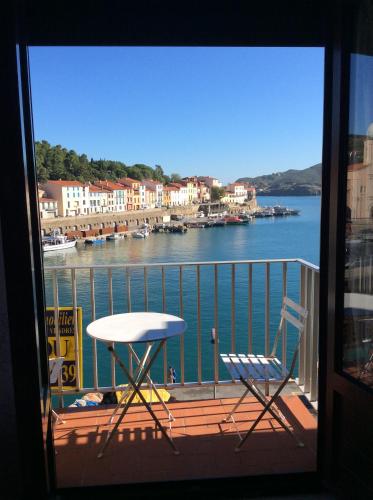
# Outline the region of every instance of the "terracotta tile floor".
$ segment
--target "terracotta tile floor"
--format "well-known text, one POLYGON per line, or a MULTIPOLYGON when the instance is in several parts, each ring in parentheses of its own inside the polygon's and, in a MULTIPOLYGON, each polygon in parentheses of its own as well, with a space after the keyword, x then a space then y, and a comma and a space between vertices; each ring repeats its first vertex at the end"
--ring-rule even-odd
MULTIPOLYGON (((107 424, 113 406, 64 409, 65 424, 55 425, 56 466, 58 487, 64 487, 194 479, 256 475, 314 470, 316 462, 316 436, 317 422, 298 396, 284 396, 279 403, 280 409, 305 444, 304 448, 297 447, 294 440, 267 413, 255 432, 251 435, 239 453, 233 451, 238 441, 237 430, 233 423, 222 423, 223 417, 232 409, 236 399, 225 399, 173 402, 168 405, 176 419, 172 426, 172 435, 181 455, 175 456, 170 447, 143 406, 133 405, 110 444, 103 458, 97 460, 97 454, 109 428, 107 424)), ((262 407, 253 399, 248 398, 236 415, 237 428, 241 431, 246 431, 262 407)), ((153 408, 164 425, 168 424, 167 417, 159 404, 154 404, 153 408)))

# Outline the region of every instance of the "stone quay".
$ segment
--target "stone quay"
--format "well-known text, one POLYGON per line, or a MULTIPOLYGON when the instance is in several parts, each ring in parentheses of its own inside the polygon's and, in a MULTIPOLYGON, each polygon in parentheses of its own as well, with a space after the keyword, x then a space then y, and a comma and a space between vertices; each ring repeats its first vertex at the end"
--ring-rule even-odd
POLYGON ((89 231, 93 230, 98 231, 101 229, 110 228, 114 229, 115 226, 126 228, 125 231, 135 230, 146 223, 150 225, 170 221, 170 216, 175 215, 194 216, 197 212, 200 205, 186 205, 188 206, 173 207, 166 209, 147 209, 134 211, 105 213, 64 217, 46 218, 41 219, 41 232, 43 236, 50 233, 57 228, 62 234, 79 231, 89 231))

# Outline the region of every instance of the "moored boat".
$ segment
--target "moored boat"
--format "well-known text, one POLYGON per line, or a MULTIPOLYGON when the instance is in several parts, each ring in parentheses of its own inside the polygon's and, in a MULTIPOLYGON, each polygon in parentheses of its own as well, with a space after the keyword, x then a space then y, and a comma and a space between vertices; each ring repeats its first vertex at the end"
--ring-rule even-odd
POLYGON ((42 238, 42 244, 43 252, 46 252, 59 250, 63 250, 75 247, 76 245, 76 239, 72 240, 68 239, 65 235, 61 235, 58 231, 54 231, 50 236, 46 236, 42 238))
POLYGON ((106 241, 103 239, 98 238, 96 239, 87 239, 85 240, 85 244, 94 245, 98 244, 102 244, 106 241))
POLYGON ((148 231, 144 229, 145 230, 141 230, 134 233, 132 235, 133 238, 139 238, 137 239, 145 238, 149 236, 149 232, 148 231))
POLYGON ((225 217, 225 219, 224 219, 227 225, 237 225, 245 223, 237 216, 228 216, 230 217, 225 217))
POLYGON ((119 234, 117 233, 113 233, 109 235, 106 238, 106 240, 112 241, 113 240, 118 240, 122 238, 123 237, 119 234))

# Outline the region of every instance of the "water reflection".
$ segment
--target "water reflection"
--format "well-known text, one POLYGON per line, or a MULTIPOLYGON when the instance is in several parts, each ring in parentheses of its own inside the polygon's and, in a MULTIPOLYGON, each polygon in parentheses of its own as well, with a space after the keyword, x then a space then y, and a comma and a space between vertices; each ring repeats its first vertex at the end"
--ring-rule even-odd
POLYGON ((372 272, 373 250, 373 91, 373 57, 354 53, 351 58, 350 129, 347 174, 346 210, 345 287, 345 310, 343 340, 343 368, 345 372, 362 382, 373 387, 373 295, 372 272))

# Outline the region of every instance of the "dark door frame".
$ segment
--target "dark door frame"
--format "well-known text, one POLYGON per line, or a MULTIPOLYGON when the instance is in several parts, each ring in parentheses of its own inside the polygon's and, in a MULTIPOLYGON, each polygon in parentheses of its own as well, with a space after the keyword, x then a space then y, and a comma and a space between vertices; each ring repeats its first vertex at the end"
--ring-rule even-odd
MULTIPOLYGON (((38 491, 39 499, 56 490, 53 481, 53 449, 51 443, 47 383, 47 373, 43 311, 44 304, 39 226, 33 152, 32 121, 27 56, 27 45, 90 45, 257 46, 325 46, 325 78, 321 260, 320 333, 334 326, 335 313, 329 291, 336 291, 336 267, 329 264, 337 262, 338 222, 338 202, 342 188, 340 172, 342 148, 340 127, 343 122, 343 111, 338 100, 345 84, 342 61, 344 53, 342 44, 344 29, 338 15, 348 9, 350 2, 307 0, 282 0, 252 4, 248 2, 207 2, 202 6, 191 1, 178 9, 171 3, 155 1, 133 4, 114 1, 107 7, 90 2, 60 3, 20 2, 14 10, 9 9, 9 28, 5 57, 8 77, 0 98, 10 122, 4 147, 10 168, 6 171, 6 183, 0 183, 0 227, 5 265, 6 294, 10 352, 7 361, 13 376, 14 412, 17 416, 18 453, 10 450, 17 466, 20 489, 38 491), (38 474, 29 474, 27 467, 31 462, 37 466, 38 474), (13 279, 18 272, 22 275, 22 283, 13 279), (28 332, 21 339, 20 332, 28 332), (12 201, 17 198, 17 207, 12 201), (8 210, 12 206, 11 218, 8 210)), ((332 410, 325 388, 331 361, 332 346, 320 334, 320 383, 318 469, 315 474, 277 477, 275 481, 259 481, 249 480, 252 494, 286 491, 310 490, 319 484, 321 478, 329 478, 331 459, 326 448, 327 436, 330 431, 329 415, 332 410)), ((247 494, 249 483, 244 479, 237 482, 240 492, 247 494)))

